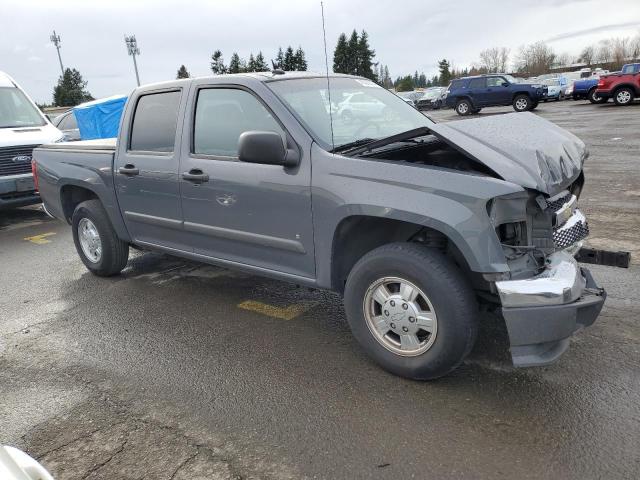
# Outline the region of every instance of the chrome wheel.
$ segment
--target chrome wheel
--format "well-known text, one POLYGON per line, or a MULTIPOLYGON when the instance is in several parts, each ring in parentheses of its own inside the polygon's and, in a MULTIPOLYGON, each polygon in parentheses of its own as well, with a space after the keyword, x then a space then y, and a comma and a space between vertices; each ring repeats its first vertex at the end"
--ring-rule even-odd
POLYGON ((87 218, 81 218, 78 224, 78 237, 80 245, 85 256, 91 263, 97 263, 100 261, 102 254, 102 245, 99 233, 93 222, 87 218))
POLYGON ((462 114, 462 115, 466 114, 469 110, 469 106, 466 102, 462 102, 458 105, 457 109, 458 113, 462 114))
POLYGON ((622 104, 626 104, 630 102, 632 98, 631 93, 627 90, 623 90, 616 94, 617 103, 622 104))
POLYGON ((515 103, 516 109, 520 111, 523 111, 527 109, 529 104, 528 100, 524 98, 519 98, 521 99, 517 99, 515 103))
POLYGON ((431 348, 435 340, 437 332, 437 319, 435 311, 430 301, 423 291, 409 281, 396 277, 383 277, 370 285, 364 297, 363 308, 366 322, 370 331, 379 343, 389 351, 402 356, 416 356, 422 354, 431 348))

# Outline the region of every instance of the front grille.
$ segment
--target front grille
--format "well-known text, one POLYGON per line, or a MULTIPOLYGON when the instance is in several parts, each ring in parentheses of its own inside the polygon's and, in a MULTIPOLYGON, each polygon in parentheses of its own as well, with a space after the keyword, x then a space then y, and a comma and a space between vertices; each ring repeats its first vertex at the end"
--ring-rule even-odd
POLYGON ((554 211, 554 212, 558 210, 566 203, 572 198, 572 194, 568 192, 564 195, 551 201, 547 201, 547 207, 554 211))
POLYGON ((560 228, 555 230, 553 234, 554 242, 557 249, 564 249, 587 237, 589 234, 589 227, 587 222, 578 221, 573 226, 564 229, 560 228))
POLYGON ((38 145, 32 145, 26 146, 11 147, 6 147, 0 148, 0 176, 4 176, 27 173, 31 172, 31 163, 32 151, 38 145))

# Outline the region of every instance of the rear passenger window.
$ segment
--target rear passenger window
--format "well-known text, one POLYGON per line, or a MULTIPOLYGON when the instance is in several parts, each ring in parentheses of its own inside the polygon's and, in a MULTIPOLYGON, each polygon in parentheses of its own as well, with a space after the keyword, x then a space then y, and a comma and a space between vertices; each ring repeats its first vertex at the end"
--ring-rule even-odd
POLYGON ((78 128, 77 123, 75 116, 73 112, 69 113, 66 117, 62 119, 58 127, 61 130, 69 130, 76 129, 78 128))
POLYGON ((245 90, 224 88, 200 89, 196 106, 193 143, 193 153, 207 155, 218 156, 237 157, 239 136, 246 131, 272 131, 278 133, 284 138, 284 132, 278 123, 271 114, 255 96, 245 90))
POLYGON ((178 111, 180 100, 180 90, 160 93, 144 95, 139 98, 134 114, 129 146, 132 151, 174 152, 178 111))
POLYGON ((474 79, 470 80, 469 84, 469 88, 485 88, 486 84, 486 80, 483 78, 476 78, 478 79, 474 79))

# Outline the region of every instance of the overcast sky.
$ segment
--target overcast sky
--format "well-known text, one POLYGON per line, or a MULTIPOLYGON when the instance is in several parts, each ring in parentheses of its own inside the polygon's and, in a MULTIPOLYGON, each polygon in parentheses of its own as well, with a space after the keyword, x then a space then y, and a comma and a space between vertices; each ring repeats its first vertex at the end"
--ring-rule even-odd
MULTIPOLYGON (((37 102, 51 102, 53 86, 60 75, 57 55, 49 37, 54 27, 62 39, 61 53, 64 66, 77 68, 88 82, 88 89, 96 97, 129 92, 136 86, 131 57, 127 56, 123 35, 135 33, 141 52, 138 63, 142 83, 173 79, 180 65, 184 63, 192 75, 208 75, 210 54, 216 49, 222 49, 226 63, 234 50, 244 57, 261 49, 267 59, 275 57, 278 46, 301 45, 307 54, 310 70, 324 71, 320 2, 315 0, 235 0, 231 1, 153 0, 24 0, 13 2, 3 0, 0 9, 0 69, 12 75, 37 102)), ((613 36, 631 36, 640 32, 640 0, 455 0, 402 0, 380 2, 375 0, 325 0, 325 10, 330 67, 335 42, 340 32, 367 30, 378 61, 388 65, 392 77, 418 70, 433 76, 438 58, 447 58, 457 67, 467 66, 477 60, 479 51, 492 46, 507 46, 515 52, 520 45, 546 39, 558 53, 578 54, 585 45, 613 36)))

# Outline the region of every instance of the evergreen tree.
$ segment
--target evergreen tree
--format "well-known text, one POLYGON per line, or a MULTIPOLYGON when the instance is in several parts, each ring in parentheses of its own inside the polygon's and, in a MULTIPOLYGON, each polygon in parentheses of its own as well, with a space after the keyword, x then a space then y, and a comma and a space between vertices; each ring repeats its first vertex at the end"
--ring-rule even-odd
POLYGON ((279 47, 277 55, 275 61, 273 61, 275 68, 282 69, 284 69, 284 56, 283 51, 281 47, 279 47))
POLYGON ((422 72, 419 77, 418 81, 418 85, 423 88, 426 88, 427 86, 427 82, 426 75, 422 72))
POLYGON ((228 68, 228 73, 232 74, 239 73, 242 71, 242 62, 238 54, 239 53, 234 52, 231 57, 228 68))
POLYGON ((255 71, 258 72, 262 72, 269 71, 269 68, 267 64, 261 51, 259 51, 259 52, 255 58, 255 71))
POLYGON ((384 75, 385 87, 387 88, 391 88, 393 87, 393 83, 391 79, 389 71, 388 66, 385 65, 384 70, 384 75))
POLYGON ((295 71, 296 67, 293 48, 290 46, 288 46, 285 52, 284 57, 283 66, 283 70, 288 71, 295 71))
POLYGON ((359 40, 358 35, 355 29, 354 29, 349 40, 347 44, 347 72, 345 72, 353 75, 357 75, 359 70, 359 40))
POLYGON ((256 68, 256 62, 253 53, 250 53, 249 59, 246 67, 246 71, 249 72, 253 72, 257 71, 256 68))
POLYGON ((414 85, 417 87, 419 86, 419 77, 417 69, 414 73, 413 80, 414 85))
POLYGON ((397 82, 395 87, 398 92, 411 91, 413 91, 415 86, 413 82, 413 78, 411 75, 407 75, 407 76, 402 78, 398 78, 397 82))
POLYGON ((217 75, 227 73, 227 69, 224 63, 224 61, 221 50, 216 50, 211 58, 211 69, 213 73, 217 75))
POLYGON ((438 66, 440 74, 439 81, 440 86, 446 86, 450 83, 452 76, 450 70, 450 63, 446 59, 442 59, 442 60, 438 62, 438 66))
POLYGON ((63 75, 59 77, 58 84, 54 87, 53 98, 55 106, 74 106, 86 101, 94 100, 91 94, 86 90, 87 82, 83 80, 80 72, 75 69, 66 68, 63 75))
POLYGON ((184 65, 180 65, 182 66, 178 69, 176 79, 190 78, 190 74, 189 73, 184 65))
POLYGON ((334 51, 333 70, 336 73, 349 73, 348 66, 348 51, 347 38, 345 34, 341 33, 339 37, 334 51))
POLYGON ((307 63, 303 49, 299 46, 297 50, 296 50, 294 54, 295 70, 298 71, 307 71, 307 67, 308 67, 307 63))
POLYGON ((370 48, 367 31, 363 30, 358 41, 358 45, 356 57, 357 57, 357 74, 375 81, 377 77, 372 67, 374 66, 373 59, 375 56, 375 51, 370 48))

